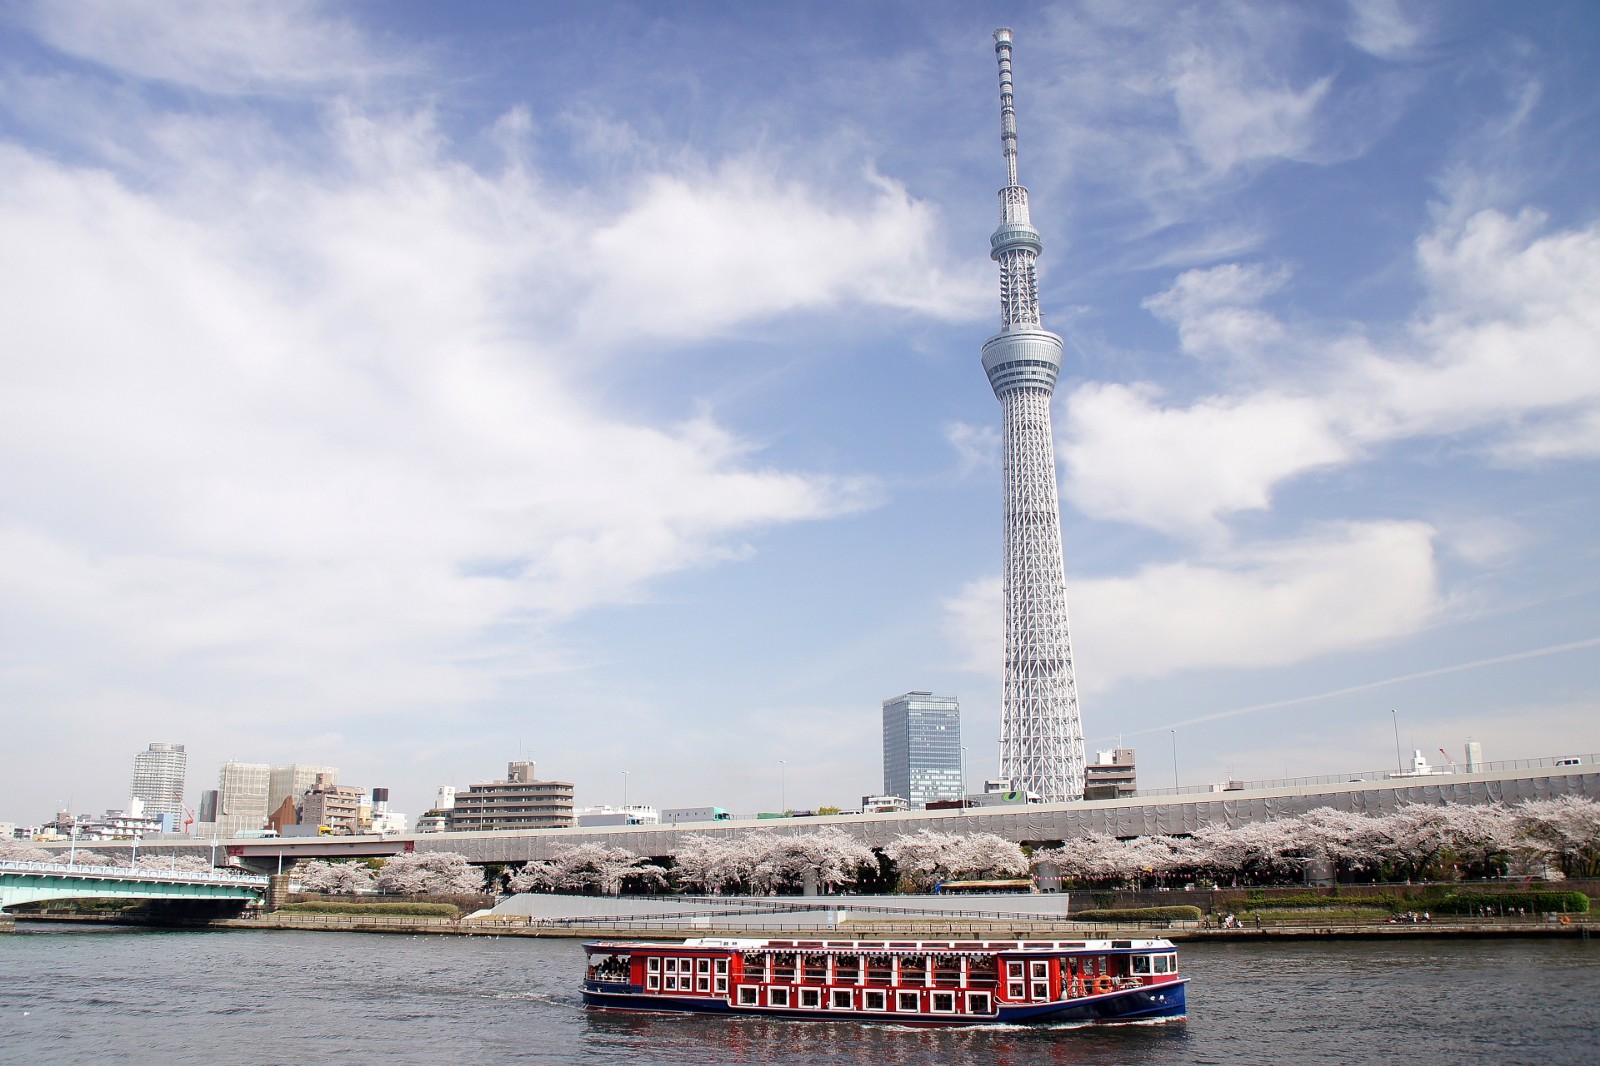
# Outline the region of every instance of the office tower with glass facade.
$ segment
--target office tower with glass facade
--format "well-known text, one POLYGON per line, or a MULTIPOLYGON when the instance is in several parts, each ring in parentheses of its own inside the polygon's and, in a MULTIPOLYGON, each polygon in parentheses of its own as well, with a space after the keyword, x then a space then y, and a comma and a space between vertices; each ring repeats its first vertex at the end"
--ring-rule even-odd
POLYGON ((921 809, 930 801, 959 799, 963 793, 959 700, 953 696, 937 696, 925 691, 914 691, 882 701, 884 795, 902 797, 915 809, 921 809))
POLYGON ((141 801, 145 815, 155 817, 169 814, 175 827, 183 823, 187 757, 184 745, 150 743, 146 751, 135 754, 130 796, 141 801))

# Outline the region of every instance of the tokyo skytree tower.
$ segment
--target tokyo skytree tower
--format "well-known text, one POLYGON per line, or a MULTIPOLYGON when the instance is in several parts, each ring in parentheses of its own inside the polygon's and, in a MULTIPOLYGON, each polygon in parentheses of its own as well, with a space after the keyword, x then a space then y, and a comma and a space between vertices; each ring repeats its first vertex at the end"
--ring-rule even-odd
POLYGON ((1050 402, 1062 362, 1063 340, 1042 328, 1035 263, 1043 244, 1030 222, 1027 190, 1018 183, 1016 125, 1013 97, 1010 29, 994 32, 999 68, 1002 138, 1008 182, 1000 192, 1000 225, 991 237, 991 257, 1000 266, 1002 330, 984 343, 982 363, 1003 412, 1005 661, 1000 744, 1000 773, 1015 789, 1035 792, 1046 802, 1082 799, 1084 791, 1084 748, 1070 645, 1050 402))

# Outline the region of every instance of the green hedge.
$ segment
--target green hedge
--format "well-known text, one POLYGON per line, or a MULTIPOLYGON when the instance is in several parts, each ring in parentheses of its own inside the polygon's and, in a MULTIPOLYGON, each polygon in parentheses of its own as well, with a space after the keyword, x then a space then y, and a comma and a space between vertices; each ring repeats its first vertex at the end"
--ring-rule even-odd
POLYGON ((455 905, 440 903, 369 903, 309 902, 287 904, 279 907, 275 913, 293 913, 339 915, 436 917, 457 918, 461 912, 455 905))
POLYGON ((1587 913, 1590 909, 1590 899, 1585 893, 1574 891, 1524 891, 1499 893, 1452 893, 1434 906, 1436 913, 1455 914, 1473 914, 1486 907, 1496 916, 1508 910, 1522 908, 1530 914, 1554 913, 1587 913))
POLYGON ((1188 905, 1158 907, 1084 910, 1070 915, 1071 919, 1085 921, 1121 922, 1128 921, 1138 922, 1149 921, 1199 921, 1202 915, 1199 907, 1188 905))
POLYGON ((1351 895, 1328 895, 1310 892, 1270 897, 1252 891, 1242 903, 1219 902, 1214 909, 1220 911, 1233 910, 1256 911, 1276 909, 1330 909, 1347 910, 1368 909, 1392 912, 1414 907, 1417 901, 1389 894, 1351 895))

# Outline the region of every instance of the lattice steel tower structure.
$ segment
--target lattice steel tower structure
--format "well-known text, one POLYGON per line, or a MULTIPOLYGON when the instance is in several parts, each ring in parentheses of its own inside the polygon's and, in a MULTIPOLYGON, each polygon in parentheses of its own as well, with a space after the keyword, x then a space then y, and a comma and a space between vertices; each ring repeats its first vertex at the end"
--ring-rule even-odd
POLYGON ((1016 121, 1013 100, 1010 29, 1001 28, 993 33, 999 66, 1002 141, 1008 182, 1000 192, 1000 224, 991 238, 991 257, 1000 266, 1001 330, 983 345, 983 366, 1003 411, 1005 660, 1000 745, 1000 773, 1016 789, 1036 792, 1045 802, 1082 799, 1084 791, 1084 748, 1070 645, 1050 402, 1062 362, 1063 340, 1042 328, 1035 266, 1043 244, 1030 221, 1027 189, 1018 183, 1016 121))

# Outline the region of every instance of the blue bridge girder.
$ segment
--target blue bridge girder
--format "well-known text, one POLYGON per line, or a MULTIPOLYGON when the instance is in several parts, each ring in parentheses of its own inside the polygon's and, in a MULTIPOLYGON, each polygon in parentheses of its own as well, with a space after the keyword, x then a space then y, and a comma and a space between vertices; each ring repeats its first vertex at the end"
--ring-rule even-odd
POLYGON ((141 870, 113 867, 28 862, 0 861, 0 910, 27 903, 64 899, 101 898, 119 899, 251 902, 265 895, 268 877, 141 870))

